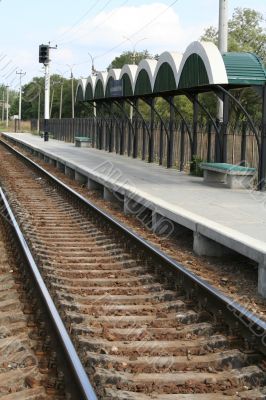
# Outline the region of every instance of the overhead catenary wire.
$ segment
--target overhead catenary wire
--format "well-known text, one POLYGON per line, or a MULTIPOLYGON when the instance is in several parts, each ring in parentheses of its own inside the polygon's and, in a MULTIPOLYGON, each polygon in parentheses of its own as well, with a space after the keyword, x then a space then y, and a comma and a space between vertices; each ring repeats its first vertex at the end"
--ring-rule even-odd
MULTIPOLYGON (((139 29, 132 34, 128 36, 128 38, 132 38, 154 22, 170 8, 180 0, 175 0, 170 4, 162 11, 154 17, 148 22, 139 29)), ((115 46, 105 52, 94 57, 94 59, 103 57, 106 55, 119 48, 129 40, 127 39, 125 39, 115 46)))
POLYGON ((55 39, 52 41, 54 42, 65 35, 72 31, 75 26, 77 26, 93 9, 99 2, 100 1, 96 0, 90 8, 80 17, 69 27, 67 28, 55 39))
MULTIPOLYGON (((98 12, 98 14, 105 10, 108 6, 113 0, 107 0, 107 1, 104 5, 98 12)), ((64 45, 68 43, 70 43, 76 40, 75 39, 74 37, 73 39, 71 39, 65 42, 60 42, 59 45, 64 45)), ((82 27, 78 27, 80 28, 74 29, 72 33, 75 34, 79 32, 81 28, 82 27)), ((99 3, 99 2, 100 1, 96 2, 99 3)), ((87 14, 88 16, 88 13, 87 14)), ((86 33, 87 35, 87 32, 86 33)))
MULTIPOLYGON (((65 45, 73 42, 76 40, 81 38, 85 36, 89 33, 91 34, 93 32, 98 28, 103 25, 106 21, 110 20, 111 17, 116 14, 119 9, 120 8, 117 8, 113 10, 114 11, 110 13, 107 18, 106 18, 98 24, 88 31, 87 31, 68 41, 59 44, 61 45, 65 45)), ((119 7, 123 7, 127 4, 129 0, 125 0, 119 7)), ((99 11, 102 12, 103 10, 103 9, 99 11)))

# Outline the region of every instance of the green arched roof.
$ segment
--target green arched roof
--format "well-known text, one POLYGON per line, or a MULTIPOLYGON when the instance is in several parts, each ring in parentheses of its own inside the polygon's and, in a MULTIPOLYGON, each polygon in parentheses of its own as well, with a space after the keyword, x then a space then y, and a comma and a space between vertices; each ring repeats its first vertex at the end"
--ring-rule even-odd
POLYGON ((134 96, 135 95, 140 95, 152 93, 152 90, 150 78, 146 70, 144 69, 143 69, 139 72, 135 86, 134 96))
POLYGON ((93 100, 93 91, 91 83, 89 82, 86 87, 85 96, 85 101, 88 101, 93 100))
POLYGON ((253 53, 246 53, 228 52, 223 55, 223 60, 225 65, 229 83, 232 84, 257 85, 261 85, 265 84, 266 80, 266 71, 261 59, 253 53))
POLYGON ((99 79, 96 84, 94 98, 96 99, 100 99, 104 98, 104 89, 102 81, 99 79))
POLYGON ((81 85, 78 85, 76 96, 76 101, 84 101, 84 93, 83 89, 81 85))
POLYGON ((105 97, 111 97, 110 90, 111 83, 115 80, 114 79, 111 75, 111 77, 109 77, 107 82, 105 94, 105 97))
POLYGON ((120 72, 115 69, 108 72, 99 72, 96 78, 96 87, 89 88, 89 83, 94 77, 88 78, 87 83, 85 100, 93 100, 92 95, 96 99, 102 99, 110 97, 110 93, 109 86, 111 81, 111 77, 116 80, 123 79, 123 93, 124 97, 131 96, 160 95, 164 92, 178 93, 179 90, 192 89, 196 91, 208 90, 208 86, 219 85, 225 85, 231 87, 236 87, 258 85, 266 85, 266 71, 261 59, 254 54, 250 53, 226 53, 222 56, 219 50, 213 43, 207 42, 192 42, 187 48, 184 54, 163 52, 158 61, 154 60, 142 60, 138 66, 132 65, 124 65, 120 72))
POLYGON ((163 91, 169 91, 176 87, 176 85, 174 73, 170 65, 166 62, 164 62, 160 67, 156 76, 155 82, 154 85, 154 90, 153 90, 155 93, 163 91))
POLYGON ((133 90, 130 79, 127 73, 124 73, 122 77, 123 83, 123 95, 126 96, 132 96, 133 94, 133 90))
POLYGON ((205 65, 202 59, 199 55, 194 53, 189 56, 184 65, 181 74, 178 87, 179 89, 195 87, 209 85, 209 80, 205 65))

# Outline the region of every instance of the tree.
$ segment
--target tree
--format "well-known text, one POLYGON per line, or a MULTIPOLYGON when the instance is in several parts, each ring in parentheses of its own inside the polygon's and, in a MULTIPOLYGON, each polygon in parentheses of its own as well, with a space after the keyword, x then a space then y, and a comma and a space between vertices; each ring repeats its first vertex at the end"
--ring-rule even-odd
MULTIPOLYGON (((266 40, 266 30, 263 26, 264 19, 262 14, 254 10, 247 8, 236 8, 232 16, 228 23, 228 50, 238 52, 252 52, 259 56, 265 64, 266 62, 266 48, 265 44, 266 40)), ((234 90, 234 95, 242 104, 253 118, 255 120, 259 121, 261 117, 261 102, 260 97, 257 92, 250 88, 234 90)), ((209 26, 201 37, 201 40, 210 41, 218 45, 218 29, 209 26)), ((241 115, 239 108, 234 103, 231 106, 232 111, 231 116, 231 120, 237 123, 241 115)))
MULTIPOLYGON (((45 85, 44 77, 34 77, 31 81, 23 86, 22 91, 23 91, 22 98, 22 118, 26 120, 38 118, 38 112, 39 94, 40 96, 40 112, 41 118, 43 118, 44 110, 44 83, 45 85)), ((72 95, 71 80, 63 78, 59 75, 55 74, 51 76, 51 102, 53 99, 52 111, 51 118, 59 118, 61 88, 61 83, 63 86, 62 118, 70 118, 72 114, 72 95)), ((75 115, 78 117, 87 115, 85 107, 82 103, 75 103, 75 115)), ((18 114, 18 104, 19 100, 17 96, 11 104, 10 116, 18 114)), ((74 92, 76 89, 78 81, 74 79, 74 92)))
POLYGON ((126 64, 139 64, 139 62, 143 59, 154 59, 154 57, 147 51, 149 50, 144 50, 140 52, 125 51, 119 56, 114 59, 111 63, 108 68, 121 68, 126 64))
MULTIPOLYGON (((262 25, 265 20, 262 14, 254 10, 247 8, 236 8, 232 16, 228 23, 228 51, 247 52, 253 52, 256 54, 266 63, 266 29, 262 25)), ((218 45, 218 30, 212 26, 206 29, 200 39, 204 41, 210 41, 218 45)))

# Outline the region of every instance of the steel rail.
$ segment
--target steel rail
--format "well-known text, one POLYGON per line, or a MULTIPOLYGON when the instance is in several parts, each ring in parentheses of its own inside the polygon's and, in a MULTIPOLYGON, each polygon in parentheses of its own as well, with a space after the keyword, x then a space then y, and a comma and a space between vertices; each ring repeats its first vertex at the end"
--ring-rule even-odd
POLYGON ((47 288, 40 273, 37 265, 32 255, 26 240, 23 235, 18 224, 2 188, 0 186, 0 200, 3 204, 2 215, 5 210, 5 215, 12 227, 26 260, 31 273, 34 279, 36 286, 45 305, 51 321, 57 334, 57 338, 61 344, 61 349, 64 353, 64 358, 73 373, 73 381, 70 386, 74 386, 75 399, 83 400, 97 400, 97 397, 85 371, 67 331, 47 288))
POLYGON ((228 296, 224 294, 206 281, 187 269, 185 266, 168 256, 156 247, 141 237, 115 218, 111 216, 74 190, 61 181, 42 167, 4 141, 0 140, 0 142, 11 151, 44 175, 51 181, 56 184, 68 194, 71 194, 74 199, 87 208, 91 209, 115 228, 117 229, 148 253, 149 255, 157 260, 159 265, 169 269, 177 274, 184 285, 188 288, 191 295, 197 295, 198 304, 205 308, 213 313, 214 317, 220 318, 219 311, 226 315, 229 323, 244 337, 254 346, 266 355, 266 322, 262 320, 256 315, 228 296))

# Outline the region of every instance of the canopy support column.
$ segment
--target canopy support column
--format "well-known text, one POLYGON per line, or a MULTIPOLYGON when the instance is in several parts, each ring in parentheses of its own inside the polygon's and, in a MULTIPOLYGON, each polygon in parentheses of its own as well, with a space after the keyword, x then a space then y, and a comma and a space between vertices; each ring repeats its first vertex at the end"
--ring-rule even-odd
POLYGON ((223 95, 223 121, 221 127, 221 136, 223 145, 222 158, 221 156, 222 162, 226 163, 227 161, 227 132, 229 117, 229 97, 225 92, 223 95))
POLYGON ((266 85, 264 85, 262 89, 262 115, 261 136, 260 157, 258 184, 258 189, 262 191, 266 190, 265 189, 266 173, 266 85))
POLYGON ((173 154, 174 134, 174 127, 175 115, 174 100, 173 96, 170 96, 169 99, 170 111, 169 130, 169 135, 167 149, 167 168, 171 168, 173 165, 173 154))
POLYGON ((198 96, 196 93, 193 97, 193 138, 192 151, 191 158, 197 156, 197 143, 198 125, 198 113, 199 109, 198 104, 198 96))

